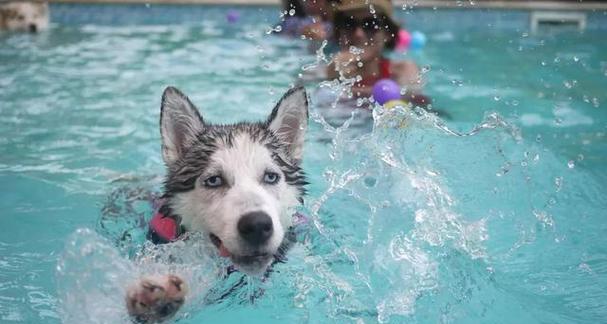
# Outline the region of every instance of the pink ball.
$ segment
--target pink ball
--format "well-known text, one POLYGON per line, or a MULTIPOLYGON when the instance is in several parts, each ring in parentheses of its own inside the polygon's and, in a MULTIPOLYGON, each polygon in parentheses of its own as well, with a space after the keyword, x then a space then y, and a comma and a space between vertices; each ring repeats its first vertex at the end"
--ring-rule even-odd
POLYGON ((397 100, 401 99, 401 87, 394 81, 390 79, 382 79, 377 81, 373 87, 372 92, 374 100, 381 105, 385 103, 393 100, 397 100))
POLYGON ((412 38, 411 34, 407 31, 403 29, 401 29, 398 34, 396 46, 396 49, 400 51, 404 51, 408 49, 411 43, 412 38))

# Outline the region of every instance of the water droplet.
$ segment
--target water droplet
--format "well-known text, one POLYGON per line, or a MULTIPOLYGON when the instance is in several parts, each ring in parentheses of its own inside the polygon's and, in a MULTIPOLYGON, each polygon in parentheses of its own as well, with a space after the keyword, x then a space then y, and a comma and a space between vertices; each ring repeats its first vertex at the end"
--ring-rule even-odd
POLYGON ((578 267, 578 269, 582 271, 587 273, 592 274, 593 272, 592 268, 586 263, 580 263, 578 267))
POLYGON ((497 95, 496 96, 495 95, 493 99, 496 101, 500 101, 501 99, 501 97, 497 95))
POLYGON ((573 57, 574 62, 579 62, 579 58, 576 56, 573 57))
POLYGON ((429 65, 424 65, 421 70, 422 75, 423 74, 429 72, 431 70, 431 66, 429 65))
POLYGON ((567 165, 569 169, 573 169, 575 166, 575 162, 573 160, 569 160, 571 161, 568 161, 567 165))
POLYGON ((519 104, 520 103, 516 100, 512 100, 511 104, 514 106, 518 106, 519 104))
POLYGON ((527 167, 528 163, 526 161, 522 161, 521 164, 522 167, 527 167))
POLYGON ((597 97, 593 97, 592 99, 592 103, 595 108, 598 108, 600 106, 599 99, 597 97))
POLYGON ((578 154, 577 159, 577 161, 583 161, 584 159, 584 155, 582 154, 578 154))
POLYGON ((362 68, 364 64, 363 63, 362 61, 359 61, 357 64, 358 67, 361 68, 362 68))
POLYGON ((363 53, 363 49, 359 48, 355 46, 351 46, 349 48, 349 52, 352 53, 350 54, 359 55, 363 53))
POLYGON ((568 81, 564 81, 563 83, 564 85, 567 89, 571 89, 573 86, 573 84, 572 83, 568 81))
POLYGON ((375 14, 376 13, 375 9, 373 5, 370 5, 369 9, 370 7, 370 12, 371 14, 375 14))
POLYGON ((542 141, 542 137, 539 133, 536 137, 536 142, 540 143, 542 141))
POLYGON ((295 14, 295 10, 294 9, 290 9, 289 11, 289 15, 292 16, 296 15, 295 14))
POLYGON ((561 190, 563 182, 563 177, 556 177, 554 180, 555 185, 556 187, 556 191, 559 192, 561 190))
POLYGON ((541 61, 541 65, 544 66, 548 65, 547 64, 545 61, 541 61))

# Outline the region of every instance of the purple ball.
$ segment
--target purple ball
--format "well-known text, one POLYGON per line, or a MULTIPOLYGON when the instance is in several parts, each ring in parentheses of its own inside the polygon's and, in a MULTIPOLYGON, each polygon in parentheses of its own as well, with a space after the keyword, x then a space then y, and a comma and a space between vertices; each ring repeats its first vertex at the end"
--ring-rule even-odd
POLYGON ((401 99, 401 87, 394 81, 390 79, 382 79, 377 81, 373 87, 372 94, 375 101, 381 105, 392 100, 397 100, 401 99))
POLYGON ((226 20, 230 23, 234 23, 239 20, 240 16, 240 14, 238 11, 234 10, 229 10, 226 14, 226 20))

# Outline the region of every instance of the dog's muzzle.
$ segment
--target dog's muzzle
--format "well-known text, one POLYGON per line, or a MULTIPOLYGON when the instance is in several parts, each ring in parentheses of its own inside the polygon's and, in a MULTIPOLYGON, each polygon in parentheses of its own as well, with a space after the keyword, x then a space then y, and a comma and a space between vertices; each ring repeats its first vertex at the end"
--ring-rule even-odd
POLYGON ((241 247, 235 251, 230 251, 223 243, 220 237, 212 233, 209 234, 212 243, 216 246, 221 257, 229 257, 237 268, 243 272, 254 275, 263 273, 274 258, 276 251, 268 251, 268 244, 274 233, 274 226, 271 218, 267 213, 260 211, 255 211, 242 215, 237 224, 237 229, 241 247))

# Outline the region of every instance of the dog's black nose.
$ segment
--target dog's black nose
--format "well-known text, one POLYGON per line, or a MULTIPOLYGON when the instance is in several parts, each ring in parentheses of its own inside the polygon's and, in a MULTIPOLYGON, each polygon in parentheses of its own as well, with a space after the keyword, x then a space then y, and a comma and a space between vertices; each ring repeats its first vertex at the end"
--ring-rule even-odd
POLYGON ((37 26, 34 24, 30 24, 29 27, 29 31, 32 32, 37 32, 37 26))
POLYGON ((264 244, 271 236, 273 232, 273 225, 272 220, 269 215, 264 212, 258 211, 244 214, 239 221, 237 226, 241 237, 247 242, 253 245, 258 246, 264 244))

